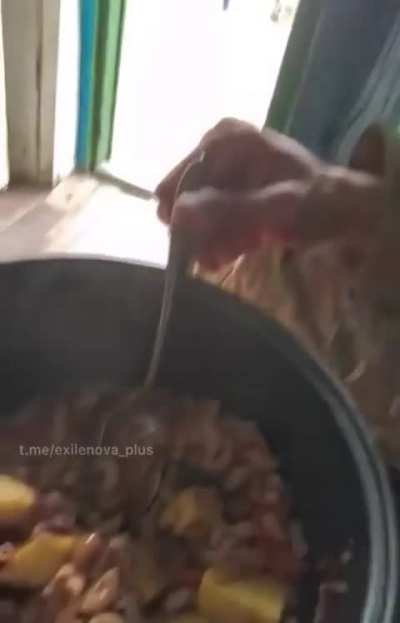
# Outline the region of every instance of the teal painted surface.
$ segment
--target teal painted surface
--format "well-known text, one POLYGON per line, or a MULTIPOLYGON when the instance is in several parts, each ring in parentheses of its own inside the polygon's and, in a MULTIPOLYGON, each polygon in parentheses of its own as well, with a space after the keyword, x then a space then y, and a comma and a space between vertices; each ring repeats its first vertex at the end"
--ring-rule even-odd
POLYGON ((84 169, 87 167, 88 155, 90 148, 91 104, 94 78, 93 65, 93 58, 95 53, 96 41, 96 27, 97 11, 96 0, 80 0, 80 43, 81 47, 80 58, 79 110, 76 161, 78 168, 84 169))
POLYGON ((125 0, 80 0, 81 30, 80 28, 81 46, 80 104, 78 131, 77 150, 77 167, 84 170, 92 170, 109 157, 111 148, 117 84, 118 80, 122 34, 124 19, 125 0))
POLYGON ((110 158, 111 152, 117 89, 119 72, 122 35, 125 12, 125 0, 99 0, 99 23, 95 73, 96 77, 96 83, 94 97, 93 129, 90 166, 94 168, 110 158))

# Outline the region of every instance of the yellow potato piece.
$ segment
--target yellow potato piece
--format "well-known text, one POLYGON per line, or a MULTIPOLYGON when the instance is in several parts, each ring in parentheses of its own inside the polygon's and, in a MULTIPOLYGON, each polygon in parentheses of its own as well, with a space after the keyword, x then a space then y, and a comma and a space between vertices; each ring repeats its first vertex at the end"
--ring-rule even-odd
POLYGON ((176 536, 199 537, 207 535, 210 530, 221 521, 222 511, 222 505, 217 493, 214 489, 205 487, 190 487, 177 494, 167 506, 161 516, 160 521, 160 527, 169 530, 176 536))
POLYGON ((230 579, 221 572, 211 569, 204 574, 198 593, 198 605, 200 613, 213 623, 278 623, 281 618, 285 604, 288 588, 267 576, 258 576, 253 578, 239 579, 230 579))
POLYGON ((18 548, 13 556, 0 570, 0 585, 16 587, 39 588, 45 586, 52 578, 58 570, 71 555, 78 541, 78 537, 74 536, 60 535, 47 533, 43 533, 38 535, 18 548))
POLYGON ((32 488, 20 481, 10 476, 0 474, 0 525, 5 525, 16 524, 20 522, 34 506, 36 498, 35 492, 32 488))

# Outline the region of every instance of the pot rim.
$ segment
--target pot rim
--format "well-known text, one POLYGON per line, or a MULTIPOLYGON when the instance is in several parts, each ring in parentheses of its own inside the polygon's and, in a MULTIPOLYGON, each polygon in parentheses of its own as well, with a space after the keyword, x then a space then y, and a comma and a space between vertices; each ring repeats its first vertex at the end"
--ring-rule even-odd
MULTIPOLYGON (((197 279, 187 278, 184 286, 199 291, 203 290, 215 307, 226 306, 226 300, 230 299, 234 303, 231 307, 229 313, 237 317, 240 322, 265 339, 297 368, 306 380, 311 383, 330 406, 332 414, 348 445, 356 463, 363 492, 369 520, 368 526, 371 548, 371 558, 375 563, 368 569, 368 581, 362 623, 393 623, 398 590, 399 556, 398 529, 394 501, 387 472, 382 459, 374 445, 371 434, 348 390, 339 382, 321 359, 304 348, 298 339, 276 321, 233 295, 197 279)), ((165 269, 150 264, 102 255, 86 254, 73 255, 63 254, 47 254, 34 257, 26 257, 2 263, 1 267, 35 264, 96 263, 108 263, 136 268, 156 274, 161 278, 165 269)))

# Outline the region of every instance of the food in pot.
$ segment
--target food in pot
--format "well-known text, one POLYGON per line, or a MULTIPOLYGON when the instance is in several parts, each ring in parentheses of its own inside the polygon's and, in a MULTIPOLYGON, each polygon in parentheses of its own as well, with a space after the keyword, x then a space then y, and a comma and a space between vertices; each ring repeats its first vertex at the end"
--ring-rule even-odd
POLYGON ((43 532, 34 536, 25 542, 11 550, 7 559, 2 561, 0 569, 0 585, 39 588, 45 586, 53 577, 65 561, 69 559, 79 540, 79 536, 73 535, 63 535, 43 532))
POLYGON ((165 393, 123 392, 98 396, 68 398, 63 401, 36 401, 4 433, 0 485, 0 612, 12 612, 10 622, 19 619, 25 623, 129 623, 140 621, 179 623, 278 623, 293 606, 293 596, 301 576, 307 551, 298 521, 294 523, 290 500, 278 470, 277 461, 255 424, 222 413, 217 402, 177 398, 165 393))
POLYGON ((199 610, 208 619, 214 621, 229 621, 233 623, 245 621, 254 621, 254 623, 268 623, 281 620, 283 609, 286 602, 287 585, 282 582, 276 581, 270 576, 257 575, 246 577, 229 577, 230 573, 225 573, 211 568, 204 573, 198 593, 198 604, 199 610))
POLYGON ((4 526, 16 524, 20 524, 27 516, 34 506, 36 494, 34 490, 20 481, 7 475, 0 475, 0 526, 4 526))

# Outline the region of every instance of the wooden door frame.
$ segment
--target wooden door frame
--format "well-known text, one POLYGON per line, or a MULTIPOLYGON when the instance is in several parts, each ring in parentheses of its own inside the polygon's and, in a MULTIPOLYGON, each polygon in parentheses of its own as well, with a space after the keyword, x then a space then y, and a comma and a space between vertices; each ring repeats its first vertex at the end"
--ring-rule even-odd
POLYGON ((8 185, 9 179, 8 149, 7 128, 6 104, 5 89, 4 62, 2 26, 1 1, 0 1, 0 190, 8 185))
POLYGON ((51 186, 74 169, 75 163, 76 122, 78 111, 79 57, 79 0, 3 0, 2 9, 4 49, 10 179, 11 183, 18 183, 51 186))

